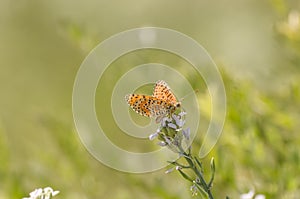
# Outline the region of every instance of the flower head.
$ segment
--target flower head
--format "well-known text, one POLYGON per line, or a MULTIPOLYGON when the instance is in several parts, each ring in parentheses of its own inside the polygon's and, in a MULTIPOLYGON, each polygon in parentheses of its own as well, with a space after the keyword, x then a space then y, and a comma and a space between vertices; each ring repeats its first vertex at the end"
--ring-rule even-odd
POLYGON ((22 198, 24 199, 49 199, 51 198, 59 193, 59 191, 52 191, 54 190, 50 187, 47 187, 43 189, 41 188, 36 189, 29 194, 30 196, 29 198, 27 197, 22 198))
POLYGON ((189 141, 190 137, 190 129, 183 130, 182 128, 185 123, 185 117, 186 113, 182 111, 178 113, 175 112, 170 115, 171 116, 167 115, 161 119, 160 127, 158 128, 156 132, 150 135, 149 138, 151 140, 157 138, 161 141, 158 144, 161 146, 166 146, 176 153, 179 151, 174 149, 181 145, 183 138, 186 142, 189 141))

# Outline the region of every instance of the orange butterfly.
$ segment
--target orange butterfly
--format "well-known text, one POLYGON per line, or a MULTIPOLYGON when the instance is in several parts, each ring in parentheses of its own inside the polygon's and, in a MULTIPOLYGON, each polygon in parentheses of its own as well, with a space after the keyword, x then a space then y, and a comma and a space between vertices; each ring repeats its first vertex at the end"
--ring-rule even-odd
POLYGON ((160 118, 166 115, 169 115, 176 110, 176 108, 180 107, 181 103, 177 101, 176 97, 175 96, 165 81, 161 80, 160 80, 155 83, 154 91, 152 96, 136 94, 129 94, 125 96, 125 99, 129 105, 133 110, 141 115, 149 117, 156 117, 159 122, 160 118))

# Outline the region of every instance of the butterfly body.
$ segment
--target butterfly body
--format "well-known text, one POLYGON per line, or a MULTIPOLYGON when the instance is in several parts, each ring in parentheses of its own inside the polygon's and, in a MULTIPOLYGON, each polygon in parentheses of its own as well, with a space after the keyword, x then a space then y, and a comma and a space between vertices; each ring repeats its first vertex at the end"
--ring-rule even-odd
POLYGON ((155 83, 154 91, 152 96, 147 95, 135 94, 129 94, 125 96, 125 100, 126 100, 128 104, 133 110, 141 115, 149 117, 155 117, 157 118, 162 116, 169 115, 176 110, 177 107, 180 107, 180 102, 177 102, 177 100, 175 96, 172 92, 168 85, 162 80, 160 80, 155 83))

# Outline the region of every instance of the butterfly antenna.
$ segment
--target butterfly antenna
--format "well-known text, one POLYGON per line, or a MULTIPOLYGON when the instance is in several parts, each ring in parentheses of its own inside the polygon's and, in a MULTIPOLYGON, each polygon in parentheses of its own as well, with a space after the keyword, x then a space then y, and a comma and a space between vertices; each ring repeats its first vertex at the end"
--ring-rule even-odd
POLYGON ((179 101, 181 102, 187 97, 192 94, 197 94, 199 91, 199 89, 196 89, 188 93, 184 96, 182 98, 181 97, 179 101))

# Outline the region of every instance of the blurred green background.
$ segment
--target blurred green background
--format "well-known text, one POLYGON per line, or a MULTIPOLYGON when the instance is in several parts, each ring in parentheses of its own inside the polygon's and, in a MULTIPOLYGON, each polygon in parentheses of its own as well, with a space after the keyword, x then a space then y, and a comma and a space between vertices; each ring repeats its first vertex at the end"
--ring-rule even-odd
MULTIPOLYGON (((300 119, 300 1, 275 0, 261 1, 257 0, 205 1, 196 0, 184 1, 174 0, 154 1, 138 0, 121 1, 21 0, 17 1, 1 0, 0 5, 0 178, 0 198, 19 198, 27 196, 29 192, 39 187, 50 186, 62 192, 55 198, 114 198, 118 199, 145 198, 168 198, 172 199, 191 198, 188 184, 176 172, 166 175, 163 170, 151 173, 137 175, 119 172, 103 165, 93 158, 82 145, 75 130, 71 110, 73 82, 80 65, 89 52, 99 43, 114 34, 128 29, 146 26, 154 26, 174 29, 188 35, 196 40, 206 48, 222 72, 227 94, 227 117, 222 136, 212 152, 203 161, 207 169, 211 156, 215 157, 217 170, 213 191, 215 198, 223 198, 227 195, 234 199, 252 189, 268 198, 297 198, 300 194, 300 137, 299 133, 300 119)), ((112 83, 116 81, 115 74, 119 75, 118 66, 125 65, 129 68, 138 64, 157 61, 171 65, 178 64, 174 56, 144 51, 113 64, 103 80, 106 89, 111 89, 112 83)), ((199 92, 199 103, 201 107, 208 107, 210 101, 205 90, 199 92)), ((189 79, 194 88, 204 88, 203 83, 192 77, 189 79)), ((201 136, 194 143, 196 153, 201 143, 201 136)), ((208 108, 203 115, 205 124, 210 114, 208 108)), ((132 144, 125 139, 119 146, 126 147, 132 144)), ((101 101, 104 96, 100 94, 96 97, 101 101)), ((113 121, 103 121, 109 126, 113 121)), ((186 65, 179 69, 184 72, 186 65)))

